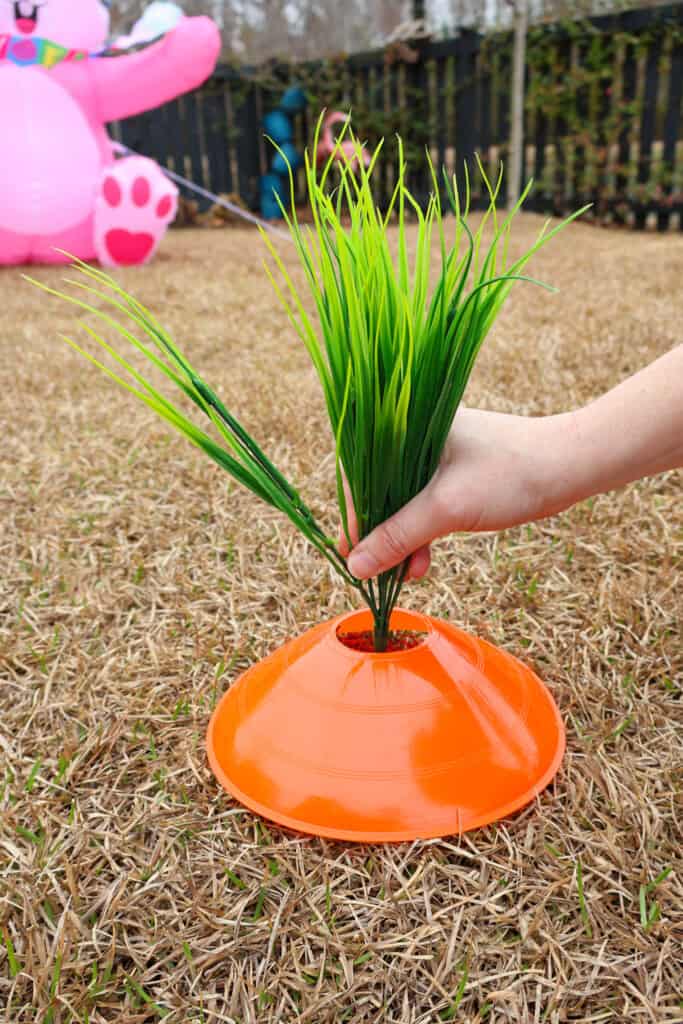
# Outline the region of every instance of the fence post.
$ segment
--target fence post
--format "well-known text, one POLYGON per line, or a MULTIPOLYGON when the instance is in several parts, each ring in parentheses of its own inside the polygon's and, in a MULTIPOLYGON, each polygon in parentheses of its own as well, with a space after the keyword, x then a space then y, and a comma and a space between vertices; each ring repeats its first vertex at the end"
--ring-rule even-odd
POLYGON ((528 15, 528 0, 511 0, 514 8, 514 39, 511 126, 509 165, 507 169, 507 207, 513 207, 520 195, 522 171, 523 152, 525 73, 526 42, 528 15))
POLYGON ((479 35, 471 30, 463 30, 457 40, 455 58, 455 174, 462 195, 465 191, 464 170, 466 169, 476 193, 480 187, 479 176, 476 172, 475 154, 477 150, 478 132, 476 101, 477 97, 476 90, 477 57, 480 49, 479 35))

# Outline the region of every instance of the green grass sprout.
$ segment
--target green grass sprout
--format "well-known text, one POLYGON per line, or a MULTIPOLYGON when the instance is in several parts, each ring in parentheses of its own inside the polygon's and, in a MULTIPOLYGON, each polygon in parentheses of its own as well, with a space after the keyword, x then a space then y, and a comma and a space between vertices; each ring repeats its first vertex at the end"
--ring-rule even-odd
POLYGON ((644 931, 648 931, 661 917, 661 910, 657 900, 650 900, 651 896, 654 892, 669 876, 673 872, 673 867, 667 867, 653 880, 646 884, 640 886, 639 893, 639 900, 640 922, 644 931))
POLYGON ((580 858, 577 858, 575 869, 575 876, 577 887, 580 913, 586 935, 592 939, 592 926, 585 896, 583 874, 583 867, 580 858))
MULTIPOLYGON (((373 197, 372 176, 382 146, 365 169, 358 140, 350 134, 358 160, 346 157, 340 148, 343 132, 334 153, 320 169, 306 153, 305 169, 313 227, 302 227, 294 211, 294 179, 290 169, 291 211, 282 205, 316 307, 318 324, 314 324, 282 258, 265 232, 263 236, 273 261, 266 269, 275 289, 308 352, 321 383, 335 443, 337 492, 344 532, 350 544, 352 512, 360 540, 422 490, 434 474, 480 348, 516 281, 539 283, 522 272, 533 255, 583 210, 551 229, 548 220, 527 252, 510 263, 508 255, 512 224, 530 190, 531 181, 513 208, 500 218, 496 206, 503 170, 493 184, 476 162, 490 202, 475 232, 470 226, 470 181, 466 173, 465 197, 444 174, 447 205, 454 215, 454 240, 448 241, 437 173, 429 162, 434 189, 424 212, 408 189, 402 143, 398 140, 398 173, 389 208, 380 212, 373 197), (416 220, 417 232, 409 254, 408 219, 416 220), (438 271, 434 288, 429 289, 435 261, 438 271), (345 480, 354 508, 346 506, 345 480), (490 229, 491 239, 485 247, 484 234, 490 229)), ((68 336, 62 339, 146 405, 252 493, 283 513, 367 604, 373 615, 375 651, 386 650, 392 613, 406 577, 407 562, 364 583, 350 575, 344 559, 300 495, 192 365, 148 309, 121 288, 113 278, 79 260, 73 260, 80 277, 67 281, 71 290, 64 294, 34 280, 41 289, 70 301, 89 318, 80 325, 125 375, 115 371, 68 336), (170 401, 103 336, 103 329, 116 332, 184 395, 208 422, 209 433, 170 401)), ((321 121, 311 151, 316 153, 321 121)))
POLYGON ((20 973, 22 969, 21 965, 17 957, 15 949, 11 938, 7 932, 3 929, 3 938, 7 954, 10 976, 12 978, 14 978, 20 973))

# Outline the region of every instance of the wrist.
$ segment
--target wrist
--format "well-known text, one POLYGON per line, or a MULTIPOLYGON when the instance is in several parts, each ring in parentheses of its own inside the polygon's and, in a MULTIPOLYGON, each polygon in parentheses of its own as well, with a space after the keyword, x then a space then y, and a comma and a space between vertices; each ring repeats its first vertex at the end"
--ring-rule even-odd
POLYGON ((605 410, 600 400, 580 408, 551 417, 556 449, 554 453, 551 444, 549 453, 551 460, 556 454, 555 481, 553 497, 556 506, 552 511, 561 511, 596 494, 609 491, 622 486, 639 475, 639 469, 630 464, 636 459, 639 447, 631 435, 626 418, 622 415, 615 417, 611 409, 605 410))
POLYGON ((564 487, 561 497, 564 506, 593 495, 618 489, 635 480, 681 466, 683 462, 683 407, 681 402, 680 383, 683 366, 683 346, 679 346, 656 362, 582 408, 553 418, 562 437, 561 450, 564 454, 564 487))
POLYGON ((542 447, 543 483, 543 516, 549 516, 559 513, 595 493, 593 486, 594 467, 590 463, 588 431, 582 408, 568 412, 544 417, 541 421, 543 435, 540 439, 542 447))

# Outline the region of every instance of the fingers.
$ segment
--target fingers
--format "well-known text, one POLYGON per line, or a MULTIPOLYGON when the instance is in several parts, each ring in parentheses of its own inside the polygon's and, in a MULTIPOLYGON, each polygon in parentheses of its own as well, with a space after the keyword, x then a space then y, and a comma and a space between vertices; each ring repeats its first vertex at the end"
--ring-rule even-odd
POLYGON ((428 543, 441 534, 439 519, 435 514, 432 489, 428 486, 401 510, 366 537, 352 551, 347 562, 350 573, 358 579, 366 579, 388 570, 399 564, 414 553, 416 561, 412 567, 419 575, 423 575, 429 564, 428 543))
MULTIPOLYGON (((406 577, 407 580, 417 580, 422 578, 429 570, 431 563, 431 551, 429 545, 425 545, 412 555, 410 560, 406 577)), ((339 550, 343 557, 347 559, 350 549, 342 530, 339 537, 339 550)))
POLYGON ((425 545, 412 555, 409 565, 407 575, 407 579, 411 579, 416 580, 421 578, 428 572, 431 562, 431 553, 429 545, 425 545))

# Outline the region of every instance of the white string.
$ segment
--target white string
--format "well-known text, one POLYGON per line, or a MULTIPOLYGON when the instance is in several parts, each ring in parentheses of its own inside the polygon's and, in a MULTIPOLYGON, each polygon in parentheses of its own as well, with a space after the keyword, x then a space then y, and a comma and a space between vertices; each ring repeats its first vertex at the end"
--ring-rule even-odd
MULTIPOLYGON (((274 234, 289 241, 293 241, 290 235, 234 203, 222 198, 163 166, 158 165, 164 174, 175 182, 196 193, 250 222, 258 225, 274 234)), ((142 155, 119 142, 114 141, 113 146, 116 152, 137 157, 142 155)))

